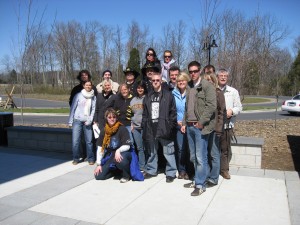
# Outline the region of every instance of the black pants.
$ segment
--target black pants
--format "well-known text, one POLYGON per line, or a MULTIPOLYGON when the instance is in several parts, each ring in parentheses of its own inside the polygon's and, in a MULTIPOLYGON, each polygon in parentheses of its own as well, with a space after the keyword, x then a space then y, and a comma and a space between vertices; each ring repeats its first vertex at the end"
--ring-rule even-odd
POLYGON ((229 163, 232 157, 231 142, 231 141, 233 134, 233 129, 231 128, 229 129, 225 129, 223 135, 221 135, 220 140, 221 158, 220 166, 221 172, 229 171, 229 163))
POLYGON ((127 151, 123 152, 121 154, 123 158, 121 162, 116 162, 114 158, 115 156, 115 152, 112 152, 112 154, 110 157, 102 167, 102 172, 97 175, 97 177, 95 174, 95 179, 98 180, 105 180, 115 176, 119 173, 121 172, 122 177, 126 179, 130 179, 130 165, 132 157, 131 156, 131 152, 127 151))

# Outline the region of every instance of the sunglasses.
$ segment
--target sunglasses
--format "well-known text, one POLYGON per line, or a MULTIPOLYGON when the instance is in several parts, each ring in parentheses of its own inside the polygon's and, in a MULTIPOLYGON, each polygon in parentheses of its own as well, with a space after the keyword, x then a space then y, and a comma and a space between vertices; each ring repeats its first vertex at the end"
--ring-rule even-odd
POLYGON ((146 56, 153 56, 155 54, 147 53, 146 56))
POLYGON ((164 58, 171 58, 173 56, 164 56, 164 58))
POLYGON ((189 71, 189 74, 197 73, 201 70, 192 70, 194 71, 189 71))
POLYGON ((160 79, 153 79, 152 82, 160 82, 160 79))
POLYGON ((116 119, 116 116, 109 116, 106 118, 111 119, 116 119))

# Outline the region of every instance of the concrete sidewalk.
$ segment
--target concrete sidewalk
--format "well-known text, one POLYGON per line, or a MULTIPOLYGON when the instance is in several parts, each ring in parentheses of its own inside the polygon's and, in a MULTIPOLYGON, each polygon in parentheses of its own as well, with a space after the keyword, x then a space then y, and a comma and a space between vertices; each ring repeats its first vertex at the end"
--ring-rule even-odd
POLYGON ((153 225, 157 224, 166 225, 211 225, 228 224, 232 225, 251 224, 264 224, 293 225, 300 224, 300 183, 298 173, 292 172, 236 168, 231 168, 232 180, 224 180, 220 178, 219 185, 212 188, 208 188, 203 195, 196 197, 190 197, 191 189, 183 188, 183 184, 188 181, 176 179, 173 183, 166 183, 164 174, 160 174, 156 177, 142 182, 130 182, 122 184, 117 180, 95 181, 93 175, 94 166, 90 166, 85 162, 73 167, 70 155, 56 153, 29 151, 0 147, 0 224, 14 224, 18 225, 35 224, 45 225, 50 224, 81 224, 134 225, 153 225))

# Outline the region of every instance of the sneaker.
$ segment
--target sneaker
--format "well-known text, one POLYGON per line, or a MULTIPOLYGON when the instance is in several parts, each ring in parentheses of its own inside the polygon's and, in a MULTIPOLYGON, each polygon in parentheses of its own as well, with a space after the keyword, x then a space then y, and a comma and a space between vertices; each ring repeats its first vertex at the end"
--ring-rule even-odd
POLYGON ((143 175, 144 175, 144 179, 149 179, 153 177, 156 177, 158 175, 153 175, 145 172, 143 175))
POLYGON ((182 185, 186 188, 194 188, 195 186, 194 182, 192 182, 182 185))
POLYGON ((184 176, 185 181, 186 180, 189 180, 190 179, 188 174, 186 173, 184 176))
POLYGON ((129 181, 131 179, 125 178, 121 178, 120 181, 120 183, 125 183, 129 181))
POLYGON ((198 196, 205 192, 205 190, 201 188, 195 188, 193 192, 192 191, 191 196, 198 196))
POLYGON ((89 165, 94 165, 95 163, 96 162, 93 161, 89 162, 89 165))
POLYGON ((72 163, 73 165, 77 165, 78 163, 78 161, 73 161, 72 163))
POLYGON ((231 177, 228 171, 224 171, 219 174, 225 179, 231 179, 231 177))
POLYGON ((209 187, 213 187, 217 185, 218 184, 211 181, 212 180, 207 180, 206 185, 206 187, 211 188, 209 187))
POLYGON ((176 177, 166 176, 166 182, 168 183, 172 183, 176 177))

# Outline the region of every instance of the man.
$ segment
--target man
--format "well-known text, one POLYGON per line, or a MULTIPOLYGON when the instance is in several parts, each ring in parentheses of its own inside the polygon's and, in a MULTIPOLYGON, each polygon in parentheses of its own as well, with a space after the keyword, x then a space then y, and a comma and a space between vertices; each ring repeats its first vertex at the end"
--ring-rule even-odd
POLYGON ((220 174, 223 178, 227 179, 231 179, 229 172, 229 163, 231 159, 232 155, 231 148, 231 140, 233 133, 234 124, 236 117, 242 110, 242 106, 239 95, 238 91, 234 88, 227 85, 229 73, 226 69, 220 69, 217 73, 218 82, 219 86, 224 93, 225 98, 226 110, 226 115, 227 119, 224 123, 224 134, 220 137, 221 159, 221 169, 220 174))
POLYGON ((190 161, 194 164, 195 174, 193 182, 185 184, 184 187, 189 188, 194 188, 194 190, 191 194, 191 196, 197 196, 202 194, 206 189, 206 183, 207 175, 209 170, 207 157, 208 153, 207 149, 208 145, 208 135, 214 130, 215 122, 216 98, 216 88, 206 80, 200 78, 201 67, 200 63, 196 61, 192 61, 188 66, 188 70, 192 81, 188 84, 192 87, 187 94, 186 105, 185 120, 183 121, 183 125, 181 129, 182 132, 187 132, 187 135, 190 153, 190 161))
POLYGON ((215 74, 215 67, 212 65, 209 64, 207 65, 203 68, 204 74, 215 74))
POLYGON ((98 93, 102 93, 103 89, 103 82, 105 81, 109 81, 110 79, 111 83, 111 87, 113 94, 116 94, 118 91, 119 85, 118 83, 111 80, 112 76, 112 72, 110 70, 107 70, 103 71, 102 75, 103 81, 96 86, 97 90, 98 93))
POLYGON ((175 66, 171 66, 173 67, 170 67, 169 72, 169 79, 170 79, 169 83, 169 87, 170 91, 173 91, 177 84, 177 81, 176 80, 180 73, 180 71, 179 67, 175 66))
POLYGON ((130 89, 130 93, 134 96, 136 96, 137 92, 136 94, 136 79, 139 75, 139 73, 133 69, 129 67, 128 67, 122 72, 124 72, 125 78, 125 82, 129 88, 130 89))
POLYGON ((145 132, 143 132, 143 138, 146 150, 150 155, 147 161, 144 176, 146 180, 157 175, 158 169, 158 149, 159 143, 163 146, 163 153, 166 160, 166 182, 169 183, 173 182, 176 177, 176 173, 177 169, 176 165, 174 143, 174 139, 176 132, 177 118, 175 101, 171 92, 162 88, 162 79, 160 73, 154 72, 151 78, 153 89, 150 93, 148 93, 144 99, 144 108, 142 120, 142 127, 145 132))
POLYGON ((173 59, 172 52, 169 50, 165 50, 164 53, 164 61, 161 66, 161 70, 162 80, 166 82, 169 82, 169 76, 168 78, 169 73, 169 69, 173 66, 175 65, 175 60, 173 59))

